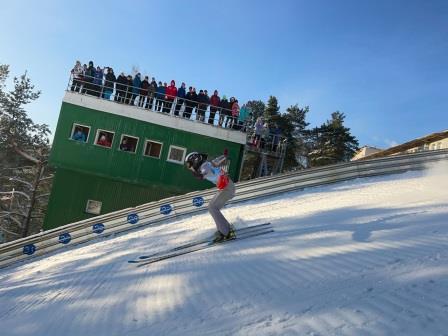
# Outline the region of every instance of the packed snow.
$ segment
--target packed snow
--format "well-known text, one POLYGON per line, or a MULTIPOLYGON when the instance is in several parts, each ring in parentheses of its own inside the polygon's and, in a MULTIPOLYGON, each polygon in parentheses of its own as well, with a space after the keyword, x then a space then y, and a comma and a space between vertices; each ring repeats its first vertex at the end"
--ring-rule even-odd
POLYGON ((20 335, 326 335, 448 335, 448 167, 445 162, 426 170, 382 177, 362 179, 299 191, 227 206, 223 212, 238 228, 271 221, 276 232, 259 237, 234 242, 138 268, 127 261, 140 255, 158 251, 213 234, 214 227, 208 214, 203 213, 82 245, 0 270, 0 332, 2 336, 20 335))

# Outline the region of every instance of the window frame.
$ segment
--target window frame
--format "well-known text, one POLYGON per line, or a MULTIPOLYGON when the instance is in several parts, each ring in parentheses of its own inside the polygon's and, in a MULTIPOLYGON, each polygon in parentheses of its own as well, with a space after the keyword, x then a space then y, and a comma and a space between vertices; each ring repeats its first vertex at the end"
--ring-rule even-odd
POLYGON ((126 134, 121 134, 120 140, 119 144, 117 148, 118 151, 123 152, 134 154, 136 155, 139 142, 139 137, 134 136, 126 134), (134 150, 135 151, 125 151, 120 149, 120 146, 123 140, 123 136, 124 137, 132 138, 137 140, 134 150))
POLYGON ((142 155, 145 157, 156 159, 158 159, 160 160, 162 155, 163 147, 164 146, 163 142, 158 141, 150 139, 145 139, 142 155), (147 155, 145 154, 147 146, 149 142, 156 143, 161 145, 160 152, 158 157, 147 155))
POLYGON ((89 137, 90 139, 91 130, 92 130, 91 126, 84 125, 77 123, 73 122, 72 128, 69 139, 70 140, 80 143, 88 143, 89 137), (74 131, 76 127, 84 127, 89 129, 88 134, 86 138, 86 141, 84 142, 77 140, 75 140, 72 138, 74 134, 74 131))
POLYGON ((112 149, 115 137, 115 133, 116 132, 103 129, 97 129, 94 142, 93 141, 93 145, 97 146, 101 148, 110 149, 112 149), (99 139, 98 137, 100 132, 103 132, 101 131, 113 134, 111 142, 111 146, 109 147, 97 144, 97 143, 99 139))
POLYGON ((168 151, 168 153, 166 161, 169 162, 177 164, 182 165, 184 164, 185 158, 187 154, 187 148, 174 145, 170 145, 168 151), (170 159, 170 154, 172 150, 172 149, 176 149, 183 150, 183 154, 182 159, 181 161, 178 161, 170 159))

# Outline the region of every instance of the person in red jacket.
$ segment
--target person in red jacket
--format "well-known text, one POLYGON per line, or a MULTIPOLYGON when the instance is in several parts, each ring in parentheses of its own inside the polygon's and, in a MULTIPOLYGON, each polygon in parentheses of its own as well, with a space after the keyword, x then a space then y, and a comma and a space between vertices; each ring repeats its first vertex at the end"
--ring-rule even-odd
POLYGON ((169 113, 170 113, 173 102, 177 95, 177 89, 175 85, 175 81, 173 79, 170 84, 171 85, 167 87, 165 95, 165 102, 166 100, 164 112, 169 113))
POLYGON ((221 100, 216 89, 210 99, 210 113, 208 121, 208 123, 213 125, 214 123, 215 115, 220 105, 221 100))

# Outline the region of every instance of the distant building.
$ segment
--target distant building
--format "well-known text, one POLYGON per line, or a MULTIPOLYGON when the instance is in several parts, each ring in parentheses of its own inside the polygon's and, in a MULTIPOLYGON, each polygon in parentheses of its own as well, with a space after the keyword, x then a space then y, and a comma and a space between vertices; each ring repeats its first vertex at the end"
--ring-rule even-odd
POLYGON ((367 146, 363 146, 363 147, 359 149, 351 160, 352 161, 358 160, 363 158, 369 155, 377 153, 382 151, 382 149, 379 149, 375 147, 367 146))
POLYGON ((397 155, 402 154, 419 152, 423 151, 434 150, 448 149, 448 129, 440 132, 434 133, 428 135, 384 150, 367 155, 363 157, 359 158, 364 160, 385 157, 393 155, 397 155))

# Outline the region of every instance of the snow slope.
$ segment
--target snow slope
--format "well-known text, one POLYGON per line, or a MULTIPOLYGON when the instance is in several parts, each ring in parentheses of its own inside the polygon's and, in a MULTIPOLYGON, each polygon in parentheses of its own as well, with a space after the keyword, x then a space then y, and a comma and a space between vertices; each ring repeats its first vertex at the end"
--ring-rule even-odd
POLYGON ((212 234, 211 218, 206 213, 79 246, 56 254, 0 270, 0 332, 2 336, 18 335, 286 335, 448 335, 448 166, 444 164, 428 170, 378 178, 361 179, 253 201, 227 207, 224 214, 238 227, 269 221, 273 223, 276 232, 263 237, 236 242, 140 268, 126 262, 138 255, 159 250, 212 234))

